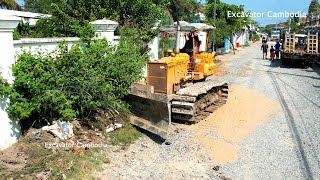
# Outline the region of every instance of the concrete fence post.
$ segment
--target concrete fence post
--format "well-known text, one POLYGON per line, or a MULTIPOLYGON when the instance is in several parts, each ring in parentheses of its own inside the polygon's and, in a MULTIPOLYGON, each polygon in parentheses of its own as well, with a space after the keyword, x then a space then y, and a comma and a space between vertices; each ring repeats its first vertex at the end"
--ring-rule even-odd
MULTIPOLYGON (((17 26, 20 20, 20 18, 5 16, 0 16, 0 66, 1 76, 10 83, 12 83, 14 79, 12 75, 11 66, 15 61, 14 56, 15 54, 13 42, 13 31, 17 26)), ((16 142, 20 135, 21 130, 18 122, 10 120, 6 111, 8 102, 9 102, 7 97, 0 96, 0 150, 4 149, 16 142)))

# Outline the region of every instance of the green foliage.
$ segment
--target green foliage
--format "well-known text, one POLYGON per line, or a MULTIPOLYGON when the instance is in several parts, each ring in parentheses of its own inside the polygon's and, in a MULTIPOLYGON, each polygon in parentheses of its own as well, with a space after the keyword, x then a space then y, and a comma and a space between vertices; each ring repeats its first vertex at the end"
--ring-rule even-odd
POLYGON ((2 100, 5 96, 6 96, 10 95, 11 89, 10 85, 7 80, 3 79, 3 78, 0 74, 0 96, 2 100))
POLYGON ((58 3, 62 0, 24 0, 24 7, 26 11, 35 12, 39 13, 50 14, 52 12, 51 5, 53 3, 58 3))
POLYGON ((35 38, 40 37, 42 36, 38 34, 35 30, 35 26, 32 26, 28 24, 30 23, 25 23, 22 21, 20 21, 18 25, 15 29, 13 33, 13 39, 16 40, 22 38, 35 38))
POLYGON ((270 35, 273 28, 276 27, 276 24, 269 24, 264 27, 259 30, 264 33, 268 33, 270 35))
POLYGON ((260 40, 260 36, 255 32, 251 34, 250 35, 250 39, 249 37, 250 41, 256 40, 259 41, 260 40))
MULTIPOLYGON (((89 43, 82 42, 73 46, 69 52, 66 44, 61 44, 57 50, 51 53, 43 52, 34 55, 27 51, 18 56, 18 60, 12 68, 15 79, 10 91, 10 103, 8 108, 9 116, 13 119, 18 119, 23 122, 27 122, 30 124, 36 121, 41 124, 55 120, 69 120, 75 117, 88 117, 93 116, 99 109, 107 112, 110 117, 114 117, 121 112, 128 113, 127 105, 121 100, 128 92, 129 85, 141 79, 142 69, 146 62, 147 58, 147 54, 141 54, 142 50, 140 44, 130 37, 122 36, 118 46, 109 46, 107 40, 95 40, 89 43)), ((3 87, 8 85, 2 82, 3 87)))
MULTIPOLYGON (((86 150, 83 154, 75 152, 59 153, 55 152, 52 154, 59 155, 62 160, 58 161, 60 157, 51 158, 54 160, 46 164, 46 166, 52 169, 52 176, 49 178, 54 180, 69 179, 88 179, 92 178, 92 172, 102 170, 102 165, 111 162, 107 158, 107 154, 103 150, 96 148, 86 150)), ((45 160, 43 158, 42 162, 45 160)))
POLYGON ((303 32, 303 28, 297 23, 293 22, 290 24, 287 25, 290 27, 290 33, 302 33, 303 32))
POLYGON ((24 9, 15 1, 17 0, 0 0, 0 8, 3 8, 17 10, 21 11, 24 9))
POLYGON ((169 11, 173 21, 179 21, 183 20, 189 22, 193 22, 191 21, 195 20, 195 15, 198 11, 199 12, 200 3, 195 0, 167 0, 166 2, 167 6, 167 10, 169 11))
POLYGON ((122 145, 130 143, 142 136, 142 133, 135 128, 131 125, 130 124, 126 124, 121 128, 107 134, 108 137, 111 138, 111 144, 114 145, 118 145, 122 144, 122 145))
POLYGON ((151 0, 138 0, 134 1, 124 1, 114 4, 116 5, 111 7, 113 13, 111 17, 114 17, 115 21, 119 22, 119 26, 128 26, 129 28, 133 28, 138 29, 137 34, 139 39, 145 42, 150 42, 154 36, 158 33, 154 28, 159 19, 164 16, 165 12, 161 9, 161 5, 159 6, 151 0))
POLYGON ((248 47, 252 46, 248 43, 247 43, 241 46, 245 47, 248 47))
POLYGON ((153 28, 156 24, 158 20, 165 16, 165 13, 162 9, 163 5, 159 5, 151 0, 121 1, 123 2, 111 0, 106 1, 96 0, 91 1, 83 0, 68 0, 64 1, 60 0, 52 0, 46 3, 41 0, 27 0, 26 3, 27 7, 32 5, 31 9, 45 13, 50 13, 53 17, 42 19, 37 22, 36 28, 35 30, 39 36, 46 37, 64 36, 93 37, 94 35, 94 31, 88 22, 105 18, 117 21, 120 25, 120 27, 130 25, 130 27, 139 29, 138 33, 141 40, 148 42, 157 34, 157 31, 153 28), (47 8, 48 4, 52 4, 50 8, 47 8))
POLYGON ((42 19, 38 21, 35 30, 32 34, 37 34, 37 37, 75 36, 84 37, 92 37, 94 33, 88 22, 105 18, 119 22, 120 27, 127 26, 140 30, 136 32, 140 41, 150 42, 152 39, 158 32, 155 27, 160 20, 162 20, 161 24, 172 24, 172 21, 182 20, 191 21, 195 18, 194 15, 198 11, 199 3, 195 0, 162 0, 158 1, 154 0, 146 0, 124 1, 109 0, 105 1, 97 0, 93 0, 89 1, 85 0, 33 0, 25 0, 26 8, 32 11, 52 14, 51 18, 42 19))
POLYGON ((14 31, 13 34, 13 40, 19 40, 21 38, 20 34, 16 31, 14 31))
POLYGON ((310 15, 317 15, 319 13, 320 7, 318 0, 311 0, 311 2, 309 6, 308 13, 310 15))
POLYGON ((234 13, 244 13, 244 9, 242 5, 238 6, 236 5, 232 5, 222 2, 219 0, 217 0, 216 5, 216 20, 214 20, 214 0, 208 0, 207 3, 205 14, 208 20, 208 23, 213 25, 217 27, 210 37, 210 41, 213 41, 219 44, 223 43, 224 38, 229 36, 229 35, 233 34, 242 30, 242 28, 251 23, 253 21, 248 17, 228 17, 228 11, 230 11, 234 13))
POLYGON ((63 1, 58 4, 51 3, 52 13, 52 17, 40 19, 36 24, 35 29, 36 34, 40 37, 66 37, 70 36, 71 37, 76 36, 81 38, 85 37, 90 38, 94 36, 94 28, 88 23, 91 21, 96 19, 87 14, 89 13, 82 12, 78 9, 76 9, 77 5, 75 4, 69 4, 65 1, 63 1))
POLYGON ((230 27, 227 22, 226 19, 217 19, 215 22, 211 21, 212 24, 215 24, 216 27, 220 27, 209 33, 210 42, 211 41, 213 41, 219 46, 224 44, 224 38, 230 36, 232 34, 231 31, 230 27))

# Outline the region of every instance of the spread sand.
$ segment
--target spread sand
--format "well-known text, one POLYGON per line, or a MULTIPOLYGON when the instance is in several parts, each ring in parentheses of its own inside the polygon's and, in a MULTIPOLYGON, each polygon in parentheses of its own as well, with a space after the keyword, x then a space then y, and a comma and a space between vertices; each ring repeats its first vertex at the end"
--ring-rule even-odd
POLYGON ((253 90, 237 86, 235 86, 230 89, 228 100, 226 104, 201 122, 190 127, 194 131, 195 135, 193 139, 194 142, 200 142, 206 149, 214 163, 219 164, 224 164, 233 162, 237 160, 237 145, 258 126, 266 122, 270 115, 279 111, 281 107, 278 101, 270 98, 253 90))
POLYGON ((215 76, 222 77, 228 74, 229 74, 228 70, 224 69, 225 68, 218 67, 216 72, 215 75, 215 76))

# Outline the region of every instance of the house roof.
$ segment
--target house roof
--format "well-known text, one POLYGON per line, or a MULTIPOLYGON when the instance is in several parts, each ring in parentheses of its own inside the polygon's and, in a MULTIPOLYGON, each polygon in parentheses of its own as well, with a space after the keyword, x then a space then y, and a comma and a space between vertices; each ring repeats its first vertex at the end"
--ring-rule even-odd
POLYGON ((14 10, 0 9, 0 15, 5 16, 11 16, 27 18, 32 18, 37 19, 45 17, 51 17, 51 15, 47 14, 35 13, 31 12, 19 11, 14 10))
MULTIPOLYGON (((186 31, 190 32, 199 31, 206 31, 215 29, 216 28, 212 26, 204 23, 190 23, 183 21, 179 21, 180 27, 180 31, 186 31)), ((174 23, 174 25, 168 26, 164 26, 160 27, 160 31, 165 32, 176 32, 177 30, 177 23, 174 23)))

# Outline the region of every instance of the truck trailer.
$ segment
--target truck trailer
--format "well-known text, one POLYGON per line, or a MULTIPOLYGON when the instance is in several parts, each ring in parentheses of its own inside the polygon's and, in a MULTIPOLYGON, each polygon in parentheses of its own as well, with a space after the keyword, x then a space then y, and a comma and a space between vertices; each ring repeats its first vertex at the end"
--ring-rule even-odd
POLYGON ((315 63, 315 60, 319 59, 319 38, 318 33, 312 34, 311 33, 305 34, 293 34, 285 33, 282 45, 281 58, 281 63, 283 64, 296 63, 301 64, 306 67, 311 66, 314 61, 315 63))

